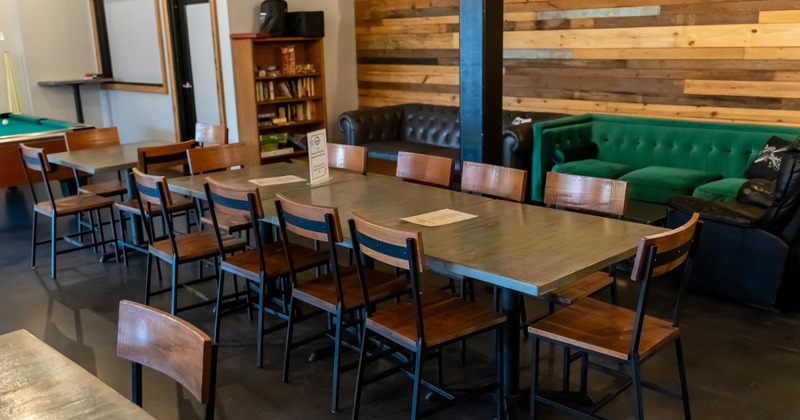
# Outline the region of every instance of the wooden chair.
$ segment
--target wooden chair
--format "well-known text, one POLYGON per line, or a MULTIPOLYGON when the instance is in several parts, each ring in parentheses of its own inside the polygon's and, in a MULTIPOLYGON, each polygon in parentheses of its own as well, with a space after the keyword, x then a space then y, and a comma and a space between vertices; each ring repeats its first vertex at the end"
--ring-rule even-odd
MULTIPOLYGON (((270 243, 263 241, 260 233, 259 224, 264 214, 258 187, 246 188, 229 187, 216 181, 212 177, 207 177, 206 191, 214 232, 217 238, 221 260, 219 271, 217 303, 213 337, 215 342, 219 342, 221 322, 221 315, 223 311, 223 293, 226 273, 245 278, 248 282, 248 287, 257 290, 258 298, 257 310, 258 318, 256 366, 260 368, 263 364, 263 340, 266 333, 278 329, 273 327, 265 332, 264 323, 266 313, 288 321, 288 302, 290 287, 288 283, 289 269, 285 248, 287 244, 282 241, 274 241, 270 243), (225 245, 226 236, 218 221, 222 218, 237 220, 248 220, 251 224, 256 248, 228 256, 225 245)), ((296 270, 304 270, 321 266, 327 263, 327 253, 291 245, 296 270)))
POLYGON ((627 201, 627 185, 626 181, 548 172, 546 176, 546 182, 544 196, 544 201, 548 206, 608 215, 620 218, 624 215, 627 201))
MULTIPOLYGON (((187 151, 195 147, 196 143, 192 140, 180 143, 162 146, 142 147, 137 150, 137 167, 140 172, 146 174, 150 173, 163 175, 166 177, 183 175, 185 170, 176 170, 177 167, 184 167, 188 165, 187 151)), ((115 204, 115 208, 118 210, 122 237, 120 245, 125 263, 127 267, 127 249, 132 249, 148 255, 148 245, 144 243, 135 244, 127 240, 125 233, 125 222, 128 217, 133 219, 135 224, 142 218, 152 222, 154 218, 161 215, 161 207, 156 204, 148 204, 143 207, 149 212, 145 215, 140 213, 139 201, 134 197, 115 204)), ((188 212, 195 209, 195 204, 193 200, 181 197, 175 197, 173 201, 175 213, 186 212, 187 222, 189 217, 188 212)), ((130 184, 136 183, 129 172, 130 184)), ((159 237, 147 239, 154 242, 159 237)), ((149 232, 154 233, 152 223, 149 232)))
POLYGON ((194 140, 202 147, 211 146, 216 146, 228 144, 228 128, 221 125, 207 123, 197 122, 195 128, 195 136, 194 140))
POLYGON ((56 279, 57 256, 65 253, 99 246, 117 242, 113 209, 114 201, 108 198, 92 194, 82 194, 60 198, 56 198, 53 193, 48 175, 53 171, 48 161, 44 149, 30 147, 20 144, 19 149, 20 157, 25 168, 25 175, 34 203, 33 209, 31 262, 32 268, 36 267, 36 246, 50 243, 51 251, 51 278, 56 279), (74 235, 80 240, 76 243, 69 235, 58 237, 58 219, 67 216, 78 215, 85 212, 96 213, 97 223, 91 230, 86 232, 80 231, 74 235), (51 225, 50 240, 37 241, 38 214, 51 218, 51 225), (47 201, 39 201, 28 171, 37 171, 41 173, 43 186, 47 195, 47 201), (106 241, 103 231, 102 210, 109 210, 112 224, 113 241, 106 241), (59 240, 70 241, 77 246, 67 249, 57 250, 57 244, 59 240), (92 243, 86 244, 82 242, 83 236, 91 233, 92 243), (99 231, 100 241, 96 238, 99 231))
POLYGON ((146 366, 167 375, 182 385, 202 404, 206 404, 205 419, 212 420, 214 416, 217 358, 217 345, 202 331, 188 322, 154 308, 134 302, 123 300, 119 305, 117 356, 132 361, 132 401, 142 407, 142 365, 146 366))
POLYGON ((496 330, 497 346, 502 340, 502 327, 507 317, 492 310, 438 291, 426 291, 423 295, 419 282, 419 276, 425 269, 423 246, 421 233, 397 230, 375 224, 354 213, 349 223, 365 307, 366 318, 361 343, 367 343, 374 337, 391 344, 379 347, 387 351, 373 352, 368 356, 367 344, 361 347, 352 418, 358 419, 362 391, 364 386, 401 369, 413 367, 414 385, 411 419, 415 419, 445 408, 461 400, 474 398, 476 394, 493 390, 497 392, 497 419, 505 415, 502 380, 502 352, 498 351, 497 364, 498 381, 457 397, 441 388, 441 349, 449 344, 483 332, 496 330), (370 261, 378 261, 403 270, 407 270, 412 298, 393 305, 376 306, 369 290, 375 286, 368 283, 364 275, 364 268, 370 261), (396 367, 367 379, 365 373, 368 364, 400 349, 410 351, 412 356, 406 366, 396 367), (430 354, 437 356, 438 368, 436 385, 422 381, 423 362, 430 354), (443 404, 422 410, 420 396, 421 384, 447 399, 443 404))
MULTIPOLYGON (((194 148, 187 150, 187 154, 190 173, 192 175, 204 174, 227 170, 237 167, 244 167, 247 160, 247 149, 244 144, 237 143, 210 147, 194 148)), ((230 233, 249 230, 251 223, 249 220, 228 220, 221 216, 219 216, 218 220, 220 228, 225 232, 230 233)), ((203 207, 202 200, 197 200, 197 213, 201 218, 201 227, 212 224, 211 219, 205 216, 203 207)))
POLYGON ((527 178, 527 171, 489 164, 465 161, 463 162, 461 178, 461 191, 466 192, 478 193, 498 198, 519 202, 523 202, 525 197, 527 178))
MULTIPOLYGON (((326 336, 334 339, 334 358, 331 412, 338 412, 340 374, 356 366, 344 367, 341 363, 341 350, 343 346, 343 337, 348 327, 359 326, 359 313, 365 307, 357 271, 355 266, 340 266, 335 245, 344 239, 341 228, 338 210, 332 207, 314 206, 296 202, 278 193, 276 204, 282 236, 287 244, 287 258, 291 275, 292 285, 284 360, 283 381, 288 383, 291 352, 294 349, 326 336), (295 254, 291 251, 304 248, 292 247, 288 238, 290 232, 300 237, 329 244, 329 271, 312 279, 298 282, 298 270, 295 263, 295 254), (294 343, 293 333, 295 324, 308 318, 298 316, 296 311, 298 302, 303 302, 333 318, 333 326, 294 343)), ((364 273, 368 283, 368 290, 371 301, 376 303, 400 296, 408 293, 407 279, 364 267, 364 273)), ((359 344, 355 343, 347 346, 358 350, 359 344)))
POLYGON ((189 168, 189 174, 194 175, 226 170, 239 166, 243 167, 247 161, 247 149, 243 143, 235 143, 211 147, 197 148, 189 148, 186 152, 189 168))
POLYGON ((690 411, 686 378, 679 329, 681 303, 700 227, 697 223, 700 215, 696 213, 686 224, 666 233, 644 237, 640 240, 631 277, 633 281, 642 281, 635 311, 589 298, 583 299, 535 323, 528 331, 533 336, 532 355, 531 415, 536 415, 536 405, 541 402, 567 411, 574 415, 595 418, 593 414, 628 386, 632 386, 636 419, 644 419, 642 400, 642 385, 682 400, 685 418, 690 419, 690 411), (624 379, 624 386, 617 392, 613 392, 588 409, 586 413, 547 398, 538 387, 540 343, 543 340, 582 352, 583 361, 581 384, 581 393, 586 394, 587 382, 588 355, 596 356, 615 363, 628 366, 629 374, 613 369, 593 365, 603 372, 624 379), (673 393, 661 387, 644 383, 641 378, 641 364, 671 343, 675 344, 681 388, 680 393, 673 393), (669 321, 647 314, 648 293, 652 279, 670 272, 680 267, 682 272, 679 289, 672 311, 673 316, 669 321))
POLYGON ((450 186, 453 164, 453 160, 449 158, 401 151, 398 153, 396 177, 415 182, 448 188, 450 186))
POLYGON ((327 143, 328 161, 329 167, 334 168, 341 169, 365 175, 367 171, 367 152, 365 147, 361 146, 343 144, 327 143))
MULTIPOLYGON (((120 143, 117 127, 88 129, 69 131, 65 134, 66 145, 68 151, 72 151, 88 149, 98 147, 118 146, 120 143)), ((105 197, 124 196, 127 192, 127 187, 119 172, 117 180, 84 185, 80 185, 79 172, 75 169, 73 169, 74 176, 79 193, 85 194, 90 193, 105 197)))
MULTIPOLYGON (((149 304, 150 298, 155 295, 170 292, 171 296, 170 313, 174 315, 178 312, 195 308, 207 304, 214 303, 213 299, 179 308, 177 304, 177 292, 179 286, 188 286, 205 280, 216 279, 216 275, 210 278, 202 278, 178 284, 179 273, 178 269, 181 264, 210 259, 216 260, 220 253, 226 254, 245 249, 246 244, 243 240, 226 234, 217 239, 213 232, 203 231, 196 231, 178 235, 174 232, 173 223, 173 213, 183 208, 176 207, 168 188, 167 179, 162 176, 144 174, 134 167, 133 172, 135 184, 136 197, 139 207, 140 213, 151 219, 153 214, 152 210, 145 210, 145 207, 160 206, 166 229, 167 239, 154 240, 155 236, 151 230, 148 234, 150 240, 148 251, 145 298, 145 304, 149 304), (155 291, 151 291, 152 264, 154 258, 166 262, 172 266, 172 275, 171 286, 155 291), (222 249, 218 248, 218 239, 221 243, 222 249)), ((145 223, 148 230, 152 223, 145 223)))
MULTIPOLYGON (((557 208, 590 212, 619 218, 623 216, 627 199, 627 185, 625 181, 547 172, 544 201, 547 206, 557 208)), ((550 313, 553 312, 552 302, 567 306, 604 288, 610 288, 613 303, 617 304, 616 280, 612 266, 609 273, 596 272, 555 290, 544 297, 551 302, 550 313)))

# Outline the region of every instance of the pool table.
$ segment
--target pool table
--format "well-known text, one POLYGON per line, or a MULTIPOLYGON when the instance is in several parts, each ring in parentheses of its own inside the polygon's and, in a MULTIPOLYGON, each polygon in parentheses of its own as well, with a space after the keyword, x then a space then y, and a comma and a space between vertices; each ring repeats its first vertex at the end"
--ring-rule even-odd
MULTIPOLYGON (((22 143, 32 147, 44 148, 47 153, 66 151, 66 145, 64 139, 64 132, 78 129, 89 128, 87 125, 20 114, 8 113, 0 113, 0 188, 20 186, 26 183, 22 164, 19 157, 18 146, 22 143)), ((64 179, 72 177, 72 171, 67 168, 60 168, 52 175, 52 179, 64 179)), ((35 181, 41 181, 41 175, 37 174, 30 178, 35 181)))

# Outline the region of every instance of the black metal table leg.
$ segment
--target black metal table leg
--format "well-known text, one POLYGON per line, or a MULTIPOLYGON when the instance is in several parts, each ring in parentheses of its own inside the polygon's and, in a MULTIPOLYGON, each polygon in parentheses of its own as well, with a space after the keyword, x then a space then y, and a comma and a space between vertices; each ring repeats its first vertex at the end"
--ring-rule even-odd
POLYGON ((504 385, 504 394, 506 398, 507 418, 510 420, 517 418, 517 400, 519 391, 520 345, 519 331, 520 327, 520 303, 519 293, 513 290, 505 288, 500 288, 500 302, 501 312, 508 318, 503 328, 503 342, 501 348, 504 366, 503 365, 504 385))

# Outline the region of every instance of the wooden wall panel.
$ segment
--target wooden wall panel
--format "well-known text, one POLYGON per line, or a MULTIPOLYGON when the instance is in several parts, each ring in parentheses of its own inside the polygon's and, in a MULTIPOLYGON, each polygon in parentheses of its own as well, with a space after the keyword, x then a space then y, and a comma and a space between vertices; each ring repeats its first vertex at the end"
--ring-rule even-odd
MULTIPOLYGON (((559 112, 577 114, 591 112, 660 117, 800 125, 800 2, 794 0, 504 0, 504 108, 520 110, 559 112)), ((458 24, 458 0, 355 0, 360 107, 370 107, 409 102, 458 105, 458 24)))

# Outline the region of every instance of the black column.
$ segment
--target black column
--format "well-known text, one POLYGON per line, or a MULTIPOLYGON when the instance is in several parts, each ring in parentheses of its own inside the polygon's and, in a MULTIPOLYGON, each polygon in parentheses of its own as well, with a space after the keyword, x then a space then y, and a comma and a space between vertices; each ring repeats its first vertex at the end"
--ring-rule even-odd
POLYGON ((460 0, 460 101, 461 155, 462 161, 473 161, 497 164, 501 163, 502 102, 503 44, 503 0, 460 0))

